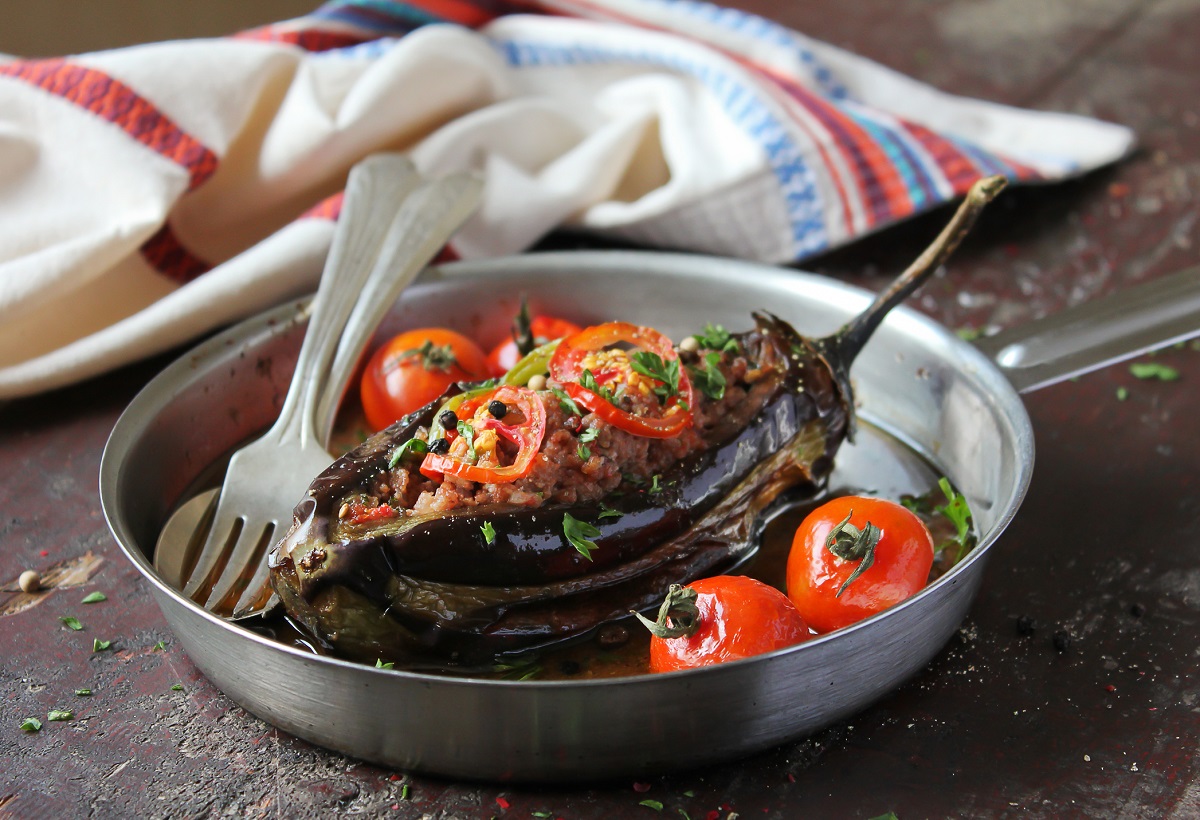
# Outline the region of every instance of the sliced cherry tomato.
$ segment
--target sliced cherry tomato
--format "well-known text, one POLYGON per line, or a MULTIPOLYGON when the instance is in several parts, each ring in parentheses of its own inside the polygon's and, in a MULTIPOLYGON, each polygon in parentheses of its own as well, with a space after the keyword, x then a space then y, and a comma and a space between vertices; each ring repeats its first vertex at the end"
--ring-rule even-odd
MULTIPOLYGON (((564 319, 542 316, 536 316, 531 320, 530 327, 535 347, 578 333, 583 328, 564 319)), ((509 372, 522 357, 518 349, 516 341, 511 337, 491 350, 487 358, 489 371, 489 375, 497 377, 502 376, 509 372)))
POLYGON ((550 361, 549 373, 574 400, 607 422, 627 432, 644 437, 667 438, 679 435, 692 421, 694 394, 686 369, 680 366, 677 354, 669 338, 652 329, 623 322, 612 322, 587 328, 562 340, 550 361), (634 396, 636 401, 646 407, 646 412, 630 412, 617 405, 625 391, 634 396), (635 349, 625 350, 616 345, 629 344, 635 349), (647 371, 646 360, 656 365, 647 371))
POLYGON ((468 434, 445 431, 447 441, 452 441, 449 452, 441 454, 431 452, 426 455, 420 467, 421 473, 436 480, 447 474, 475 482, 496 484, 514 481, 527 475, 540 448, 546 429, 545 408, 537 394, 528 388, 505 385, 469 398, 453 410, 462 424, 466 424, 468 434), (517 453, 508 464, 498 439, 503 439, 517 446, 517 453), (505 406, 502 414, 495 413, 496 401, 505 406))
POLYGON ((813 635, 795 606, 778 590, 760 581, 744 576, 717 576, 696 581, 684 588, 673 585, 660 611, 657 623, 639 616, 652 632, 649 668, 656 673, 706 666, 760 654, 808 640, 813 635))
POLYGON ((877 498, 850 496, 832 500, 809 514, 796 531, 787 564, 787 593, 807 622, 820 634, 860 621, 912 596, 926 585, 934 557, 934 542, 924 523, 913 513, 897 503, 877 498))
POLYGON ((381 429, 437 398, 451 383, 481 379, 487 369, 486 356, 478 345, 459 333, 444 328, 423 328, 399 334, 377 349, 368 362, 361 381, 360 395, 368 424, 375 430, 381 429))

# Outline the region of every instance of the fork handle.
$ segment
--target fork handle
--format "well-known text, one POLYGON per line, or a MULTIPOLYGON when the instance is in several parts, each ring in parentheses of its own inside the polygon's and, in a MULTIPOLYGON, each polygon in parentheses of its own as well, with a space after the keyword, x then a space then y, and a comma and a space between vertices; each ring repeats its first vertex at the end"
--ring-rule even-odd
POLYGON ((268 434, 280 439, 291 438, 305 442, 312 428, 301 416, 310 414, 316 395, 325 385, 324 376, 355 303, 370 273, 394 216, 419 180, 412 163, 400 154, 381 153, 367 157, 352 168, 346 185, 342 209, 312 307, 311 317, 298 357, 290 386, 278 419, 268 434))
POLYGON ((328 377, 319 393, 319 401, 311 417, 315 426, 312 432, 322 441, 328 441, 348 381, 369 339, 401 293, 440 250, 449 238, 478 207, 483 184, 479 175, 469 172, 456 172, 441 178, 424 182, 403 203, 385 238, 374 266, 352 311, 338 345, 328 377))

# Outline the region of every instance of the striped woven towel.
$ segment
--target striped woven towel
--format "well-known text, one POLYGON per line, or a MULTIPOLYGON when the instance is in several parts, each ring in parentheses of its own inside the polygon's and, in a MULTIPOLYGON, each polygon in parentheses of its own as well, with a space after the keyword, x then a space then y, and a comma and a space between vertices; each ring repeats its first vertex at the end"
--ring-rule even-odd
POLYGON ((471 166, 486 175, 485 204, 451 243, 461 257, 517 253, 562 224, 642 244, 779 262, 803 259, 955 198, 980 176, 1001 172, 1018 181, 1056 180, 1118 159, 1133 146, 1128 129, 1075 116, 1021 110, 947 95, 869 61, 748 14, 685 0, 340 0, 302 18, 221 39, 168 42, 60 59, 0 61, 0 397, 26 395, 69 383, 163 350, 315 287, 346 174, 352 163, 378 148, 407 150, 426 175, 471 166))

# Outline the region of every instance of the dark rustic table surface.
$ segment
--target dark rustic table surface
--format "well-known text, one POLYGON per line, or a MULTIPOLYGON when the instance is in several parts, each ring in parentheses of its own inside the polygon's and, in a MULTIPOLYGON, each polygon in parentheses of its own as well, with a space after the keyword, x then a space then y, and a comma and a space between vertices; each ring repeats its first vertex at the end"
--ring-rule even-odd
MULTIPOLYGON (((643 799, 662 803, 662 816, 700 818, 897 817, 1200 817, 1200 349, 1193 343, 1159 352, 1154 359, 1179 371, 1176 381, 1140 380, 1121 364, 1027 396, 1039 448, 1037 469, 1026 501, 992 556, 981 591, 965 623, 926 670, 862 713, 813 735, 747 759, 673 776, 548 788, 455 782, 377 768, 294 740, 238 708, 203 678, 177 644, 140 577, 120 553, 101 517, 96 476, 104 440, 125 404, 174 356, 165 356, 50 394, 0 406, 0 816, 294 816, 356 814, 414 817, 653 818, 643 799), (28 607, 12 594, 20 571, 36 568, 60 584, 28 607), (55 708, 75 715, 28 735, 18 724, 55 708), (62 615, 78 616, 85 630, 65 629, 62 615), (96 638, 113 641, 109 652, 91 652, 96 638), (80 604, 92 590, 108 596, 102 603, 80 604)), ((1198 0, 925 0, 903 3, 860 0, 796 3, 742 0, 740 5, 951 91, 1024 106, 1081 113, 1127 124, 1139 133, 1139 151, 1121 164, 1072 183, 1007 192, 942 277, 925 288, 915 305, 951 326, 1007 327, 1196 264, 1200 189, 1200 7, 1198 0)), ((903 225, 806 266, 876 289, 914 255, 946 215, 942 212, 903 225)))

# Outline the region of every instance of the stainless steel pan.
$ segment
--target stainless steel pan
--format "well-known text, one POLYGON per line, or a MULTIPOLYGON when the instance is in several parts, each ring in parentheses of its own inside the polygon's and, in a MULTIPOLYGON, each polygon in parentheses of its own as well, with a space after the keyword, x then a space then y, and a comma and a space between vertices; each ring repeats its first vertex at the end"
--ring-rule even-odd
MULTIPOLYGON (((976 516, 980 544, 961 564, 915 597, 874 618, 799 646, 735 663, 682 673, 591 681, 497 681, 465 680, 374 668, 311 655, 260 636, 198 608, 154 571, 151 554, 164 521, 198 479, 238 443, 271 424, 287 385, 306 319, 305 304, 288 304, 216 336, 166 369, 131 404, 109 438, 101 465, 100 496, 110 528, 126 555, 149 581, 163 613, 196 665, 223 691, 254 714, 302 738, 376 763, 455 777, 504 780, 570 780, 667 771, 750 753, 800 736, 861 709, 927 664, 961 622, 976 592, 992 545, 1018 510, 1034 467, 1034 436, 1018 393, 1195 333, 1200 326, 1200 272, 1194 269, 1103 306, 1085 306, 1074 323, 1071 312, 971 346, 929 319, 904 308, 891 313, 852 369, 863 419, 870 423, 856 446, 843 449, 835 481, 892 492, 918 480, 926 460, 964 491, 976 516)), ((523 292, 538 310, 583 320, 622 319, 649 324, 678 339, 710 321, 736 330, 749 325, 749 311, 766 306, 812 337, 829 333, 869 304, 870 293, 816 276, 732 260, 631 252, 586 252, 533 255, 430 269, 402 298, 379 331, 380 338, 406 327, 444 324, 483 339, 499 339, 523 292)))

